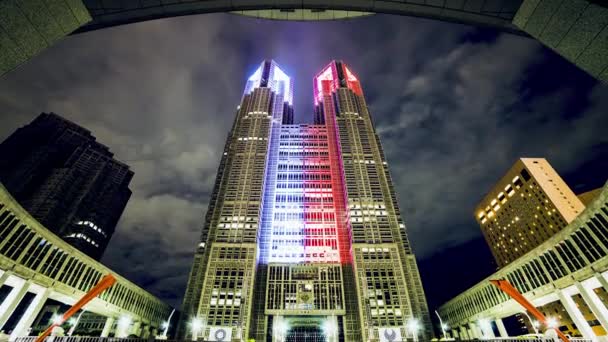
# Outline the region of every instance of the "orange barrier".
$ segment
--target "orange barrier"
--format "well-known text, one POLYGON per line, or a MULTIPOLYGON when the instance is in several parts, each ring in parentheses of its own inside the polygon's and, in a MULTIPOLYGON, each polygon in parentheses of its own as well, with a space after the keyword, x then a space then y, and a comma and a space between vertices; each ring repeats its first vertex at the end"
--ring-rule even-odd
MULTIPOLYGON (((528 311, 537 319, 543 324, 547 324, 546 317, 531 303, 514 287, 506 280, 490 280, 491 283, 500 289, 524 307, 528 311)), ((552 328, 557 332, 558 336, 565 342, 569 342, 568 338, 556 327, 552 328)))
POLYGON ((59 322, 55 322, 44 331, 34 342, 42 342, 51 332, 54 327, 60 326, 68 319, 85 305, 102 292, 114 284, 116 280, 110 273, 101 279, 97 284, 76 303, 68 310, 63 314, 59 322))

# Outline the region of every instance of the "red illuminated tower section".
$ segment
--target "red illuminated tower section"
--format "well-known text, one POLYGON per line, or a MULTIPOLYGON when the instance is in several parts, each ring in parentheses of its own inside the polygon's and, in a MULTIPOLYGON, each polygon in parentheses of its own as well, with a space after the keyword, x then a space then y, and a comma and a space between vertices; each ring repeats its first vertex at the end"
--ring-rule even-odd
POLYGON ((347 314, 345 318, 346 340, 385 341, 394 336, 411 337, 415 334, 422 339, 430 337, 432 329, 428 309, 414 255, 411 250, 384 154, 369 113, 359 80, 348 66, 340 61, 333 61, 314 78, 315 122, 327 126, 330 155, 334 171, 340 171, 342 181, 336 188, 342 187, 343 201, 336 201, 336 212, 346 220, 343 231, 350 234, 348 241, 345 234, 341 235, 341 255, 343 259, 352 258, 353 267, 343 267, 344 276, 347 314), (359 316, 349 315, 354 305, 359 316), (360 328, 361 336, 356 336, 356 325, 360 328), (351 278, 349 270, 354 273, 351 278))

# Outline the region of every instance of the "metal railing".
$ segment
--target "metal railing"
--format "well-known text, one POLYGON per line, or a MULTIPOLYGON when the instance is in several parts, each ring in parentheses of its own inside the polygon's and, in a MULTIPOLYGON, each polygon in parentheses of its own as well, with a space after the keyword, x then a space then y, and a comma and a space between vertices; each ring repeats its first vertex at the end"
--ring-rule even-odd
MULTIPOLYGON (((50 336, 45 339, 45 342, 193 342, 189 340, 171 340, 155 339, 153 336, 147 339, 143 338, 125 338, 103 337, 72 336, 56 337, 50 336)), ((557 342, 561 341, 550 338, 538 337, 510 337, 508 338, 501 338, 485 339, 481 340, 477 339, 473 340, 453 340, 451 339, 448 341, 471 342, 490 341, 491 342, 557 342)), ((37 337, 33 336, 26 337, 19 337, 13 342, 34 342, 37 337)), ((570 342, 594 342, 592 339, 578 338, 570 338, 570 342)), ((308 341, 316 341, 311 335, 300 339, 298 336, 291 336, 297 338, 297 341, 307 342, 308 341)), ((398 342, 414 341, 410 338, 399 341, 393 341, 398 342)), ((197 342, 211 342, 209 341, 199 339, 197 342)), ((418 342, 431 342, 418 339, 418 342)), ((288 339, 289 341, 293 341, 293 339, 288 339)), ((326 341, 326 339, 322 339, 321 341, 326 341)))
MULTIPOLYGON (((84 336, 50 336, 45 338, 45 342, 162 342, 191 342, 193 341, 181 340, 173 340, 157 339, 153 337, 147 339, 145 338, 126 338, 106 337, 84 336)), ((19 337, 13 342, 35 342, 38 336, 29 336, 27 337, 19 337)), ((206 341, 200 340, 197 342, 204 342, 206 341)))
MULTIPOLYGON (((496 338, 483 339, 467 340, 460 340, 456 339, 451 341, 470 342, 488 341, 491 342, 561 342, 560 338, 542 337, 525 337, 520 337, 496 338)), ((569 338, 569 341, 574 342, 595 342, 591 339, 581 338, 569 338)))

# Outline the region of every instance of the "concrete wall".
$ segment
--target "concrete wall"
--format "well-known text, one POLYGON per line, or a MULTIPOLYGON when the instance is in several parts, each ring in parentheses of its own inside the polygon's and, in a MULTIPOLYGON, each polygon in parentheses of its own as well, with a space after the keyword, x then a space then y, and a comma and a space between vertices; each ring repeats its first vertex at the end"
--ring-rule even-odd
POLYGON ((1 0, 0 5, 0 76, 24 63, 45 49, 53 45, 65 36, 91 20, 89 13, 81 0, 1 0))
POLYGON ((516 15, 513 21, 515 25, 594 77, 604 82, 608 82, 608 8, 586 0, 525 0, 516 15))

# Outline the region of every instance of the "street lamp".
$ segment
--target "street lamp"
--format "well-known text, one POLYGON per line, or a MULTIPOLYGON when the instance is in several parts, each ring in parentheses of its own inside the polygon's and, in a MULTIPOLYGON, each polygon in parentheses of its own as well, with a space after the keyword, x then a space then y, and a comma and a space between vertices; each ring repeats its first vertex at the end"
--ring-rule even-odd
POLYGON ((118 324, 119 326, 123 328, 124 328, 128 327, 131 323, 131 320, 129 316, 123 316, 119 319, 118 324))
POLYGON ((192 333, 192 340, 195 341, 197 340, 199 331, 200 331, 203 325, 202 321, 200 319, 196 318, 195 318, 190 322, 192 333))
POLYGON ((85 311, 83 309, 78 316, 76 317, 78 318, 70 318, 69 323, 71 326, 68 332, 68 336, 72 336, 77 326, 82 315, 85 311))
POLYGON ((167 337, 168 330, 170 326, 170 322, 173 315, 175 311, 175 309, 173 309, 167 320, 168 321, 163 322, 161 326, 163 330, 162 337, 164 339, 168 338, 167 337))
POLYGON ((442 331, 444 339, 447 339, 446 332, 446 331, 448 328, 447 324, 444 324, 443 321, 440 316, 437 310, 435 310, 435 312, 440 322, 440 324, 442 331))
POLYGON ((537 330, 540 326, 540 322, 539 322, 536 320, 535 319, 532 323, 532 324, 537 330))
POLYGON ((331 339, 328 340, 333 341, 337 330, 337 326, 332 318, 327 319, 323 322, 322 329, 324 333, 324 335, 330 338, 331 339))
POLYGON ((117 323, 116 337, 123 338, 128 336, 128 330, 131 324, 131 318, 125 315, 120 317, 117 323))
POLYGON ((538 329, 539 325, 537 321, 533 321, 527 313, 526 311, 522 311, 522 314, 526 316, 530 322, 535 332, 535 334, 538 334, 538 329))
POLYGON ((556 318, 552 317, 549 317, 546 322, 547 323, 547 327, 555 329, 559 326, 559 322, 556 318))
POLYGON ((418 330, 420 329, 420 325, 417 319, 413 318, 407 323, 407 327, 409 331, 413 334, 414 340, 416 342, 418 341, 417 336, 418 330))
POLYGON ((117 337, 127 337, 128 335, 128 328, 130 327, 131 323, 131 319, 130 317, 125 315, 120 317, 117 324, 117 337))
POLYGON ((286 338, 289 330, 289 325, 287 321, 283 319, 283 320, 280 321, 278 325, 278 332, 280 337, 282 338, 286 338))
POLYGON ((444 335, 444 339, 447 339, 446 331, 450 328, 449 327, 448 325, 444 323, 445 324, 441 324, 441 327, 444 335))
POLYGON ((55 325, 61 325, 63 322, 63 316, 59 314, 54 314, 52 318, 52 323, 55 325))

